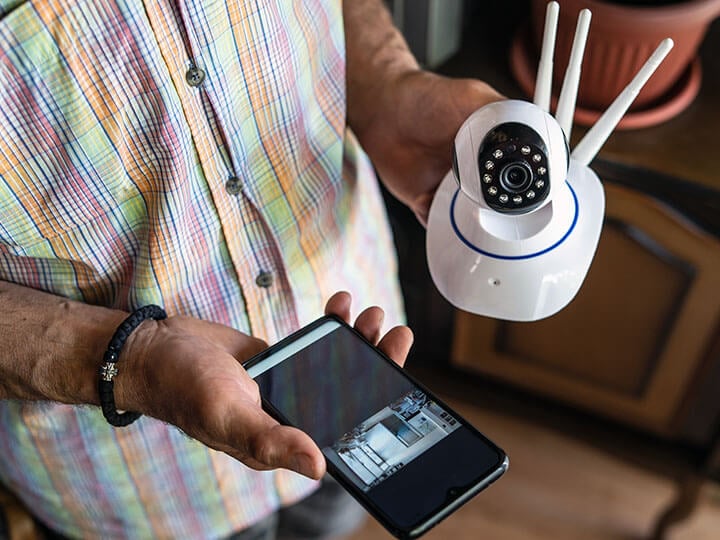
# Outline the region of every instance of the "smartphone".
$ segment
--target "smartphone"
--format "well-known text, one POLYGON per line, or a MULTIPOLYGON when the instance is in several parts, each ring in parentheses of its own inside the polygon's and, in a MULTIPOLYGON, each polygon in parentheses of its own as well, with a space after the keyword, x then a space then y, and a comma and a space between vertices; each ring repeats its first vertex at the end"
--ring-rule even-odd
POLYGON ((303 430, 316 442, 326 458, 328 472, 342 485, 396 538, 417 538, 501 476, 508 467, 508 459, 503 451, 342 320, 333 316, 325 316, 245 362, 244 367, 259 386, 264 408, 280 422, 303 430))

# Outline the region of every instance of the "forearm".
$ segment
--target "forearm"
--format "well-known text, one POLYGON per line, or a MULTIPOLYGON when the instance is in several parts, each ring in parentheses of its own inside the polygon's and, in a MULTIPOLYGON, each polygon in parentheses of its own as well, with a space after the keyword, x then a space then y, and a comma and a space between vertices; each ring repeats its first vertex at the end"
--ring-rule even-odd
POLYGON ((398 29, 394 25, 390 15, 381 0, 345 0, 343 4, 346 50, 347 115, 349 124, 361 139, 364 132, 380 109, 377 105, 384 89, 404 74, 418 70, 419 66, 398 29))
POLYGON ((0 399, 50 400, 68 403, 98 403, 97 378, 104 351, 116 328, 128 314, 121 311, 85 304, 0 280, 0 399))

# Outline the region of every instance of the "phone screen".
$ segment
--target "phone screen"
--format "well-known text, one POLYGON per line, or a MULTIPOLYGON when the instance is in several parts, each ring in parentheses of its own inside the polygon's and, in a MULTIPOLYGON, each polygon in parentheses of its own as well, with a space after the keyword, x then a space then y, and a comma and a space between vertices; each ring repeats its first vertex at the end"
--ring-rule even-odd
POLYGON ((380 509, 399 528, 411 527, 450 503, 449 489, 454 489, 457 498, 501 466, 505 456, 501 451, 447 408, 443 406, 349 327, 330 317, 303 334, 247 366, 248 373, 258 384, 263 398, 283 421, 308 433, 319 446, 329 463, 328 467, 354 486, 372 506, 380 509), (422 501, 398 500, 398 493, 423 493, 422 501), (426 489, 434 483, 438 490, 426 489))

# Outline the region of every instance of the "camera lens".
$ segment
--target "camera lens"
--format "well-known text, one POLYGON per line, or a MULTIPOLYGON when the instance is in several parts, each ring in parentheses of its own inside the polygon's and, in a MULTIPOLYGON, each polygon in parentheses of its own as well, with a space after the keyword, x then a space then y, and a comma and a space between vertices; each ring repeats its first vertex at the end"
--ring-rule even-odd
POLYGON ((507 191, 516 193, 525 190, 531 183, 533 176, 532 170, 528 164, 524 162, 519 161, 510 163, 504 166, 500 174, 500 181, 502 185, 507 191))

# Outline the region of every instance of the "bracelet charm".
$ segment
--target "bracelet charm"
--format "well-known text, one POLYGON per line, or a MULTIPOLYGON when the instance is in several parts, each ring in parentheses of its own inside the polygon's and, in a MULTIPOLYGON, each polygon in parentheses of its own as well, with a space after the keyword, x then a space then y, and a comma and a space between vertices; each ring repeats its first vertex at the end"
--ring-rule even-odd
POLYGON ((130 334, 144 321, 148 319, 161 320, 167 317, 166 311, 156 305, 147 305, 136 310, 121 323, 114 334, 103 357, 103 363, 99 369, 98 389, 101 407, 105 418, 111 425, 118 427, 126 426, 138 419, 142 415, 136 412, 128 411, 120 413, 116 408, 113 390, 115 378, 119 372, 117 365, 120 352, 130 334))

